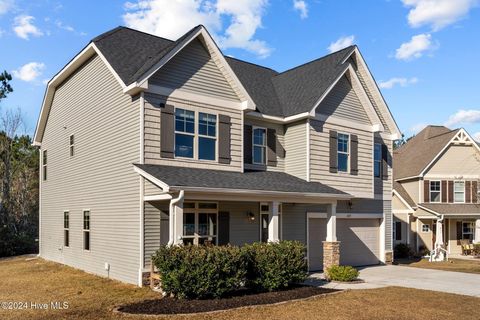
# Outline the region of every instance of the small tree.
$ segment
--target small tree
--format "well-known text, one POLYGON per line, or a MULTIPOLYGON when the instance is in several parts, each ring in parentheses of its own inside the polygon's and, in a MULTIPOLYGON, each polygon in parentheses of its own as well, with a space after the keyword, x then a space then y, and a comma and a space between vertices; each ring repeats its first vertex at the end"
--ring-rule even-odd
POLYGON ((13 92, 13 89, 9 83, 12 79, 12 76, 6 71, 2 71, 4 72, 0 73, 0 101, 5 98, 6 98, 9 93, 13 92))

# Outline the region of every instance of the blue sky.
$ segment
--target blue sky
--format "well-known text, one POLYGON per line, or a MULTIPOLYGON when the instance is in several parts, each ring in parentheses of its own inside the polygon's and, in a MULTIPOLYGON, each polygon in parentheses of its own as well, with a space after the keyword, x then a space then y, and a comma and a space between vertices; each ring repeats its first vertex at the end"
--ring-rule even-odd
POLYGON ((125 25, 174 39, 196 24, 205 24, 225 54, 273 68, 282 71, 327 54, 331 51, 353 43, 358 45, 402 131, 408 137, 427 124, 445 124, 453 128, 463 127, 480 140, 480 85, 478 78, 480 67, 478 56, 480 49, 480 4, 478 0, 366 0, 361 1, 319 0, 146 0, 114 1, 0 0, 0 68, 13 73, 15 92, 0 104, 1 109, 20 108, 24 115, 27 133, 33 133, 45 89, 45 83, 95 36, 119 25, 125 25))

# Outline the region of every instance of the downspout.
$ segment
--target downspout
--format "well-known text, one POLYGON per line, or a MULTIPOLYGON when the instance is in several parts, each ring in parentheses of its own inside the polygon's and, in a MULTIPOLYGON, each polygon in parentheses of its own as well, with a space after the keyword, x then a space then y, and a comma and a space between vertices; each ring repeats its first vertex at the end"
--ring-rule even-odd
POLYGON ((170 202, 169 209, 169 240, 167 245, 169 246, 173 245, 175 237, 174 234, 175 226, 175 222, 174 205, 178 203, 179 201, 183 201, 184 197, 184 190, 180 190, 179 195, 177 198, 172 198, 170 202))

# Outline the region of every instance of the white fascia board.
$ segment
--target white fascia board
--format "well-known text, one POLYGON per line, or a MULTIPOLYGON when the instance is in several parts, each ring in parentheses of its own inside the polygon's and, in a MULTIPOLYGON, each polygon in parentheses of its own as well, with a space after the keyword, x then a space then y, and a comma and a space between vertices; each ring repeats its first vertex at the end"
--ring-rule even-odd
POLYGON ((443 155, 446 150, 450 145, 454 144, 455 140, 459 135, 464 134, 470 141, 469 145, 473 145, 478 151, 480 151, 480 147, 468 133, 462 127, 457 133, 457 134, 450 139, 450 140, 424 169, 422 171, 419 176, 423 177, 426 173, 437 160, 443 155))
POLYGON ((414 211, 413 209, 407 202, 397 191, 393 189, 392 192, 395 196, 397 196, 406 207, 412 212, 414 211))
POLYGON ((134 171, 141 175, 143 177, 162 189, 164 193, 166 193, 170 191, 170 186, 162 181, 146 172, 135 166, 134 167, 134 171))
POLYGON ((33 146, 40 146, 43 137, 43 133, 51 106, 56 88, 69 76, 91 57, 95 54, 99 56, 121 86, 124 89, 125 85, 118 75, 114 70, 100 51, 92 41, 66 65, 48 82, 43 100, 39 117, 37 121, 33 142, 33 146))
POLYGON ((309 112, 305 112, 295 115, 286 117, 274 116, 266 115, 256 111, 252 111, 254 112, 249 112, 244 115, 249 118, 255 118, 265 120, 274 123, 285 124, 304 119, 312 118, 312 117, 309 112))
POLYGON ((190 191, 198 193, 205 193, 228 194, 236 194, 243 195, 241 194, 252 195, 279 196, 286 196, 304 198, 323 198, 345 200, 352 199, 353 195, 345 194, 313 193, 294 192, 276 191, 270 191, 250 189, 237 189, 215 188, 194 187, 182 186, 169 186, 172 191, 182 190, 186 191, 190 191))
POLYGON ((391 134, 395 134, 398 138, 399 139, 402 135, 402 134, 386 102, 374 78, 367 65, 365 60, 357 46, 355 48, 350 55, 346 58, 345 57, 345 61, 354 53, 358 56, 363 68, 365 69, 367 74, 370 79, 371 83, 375 84, 374 85, 372 89, 376 91, 377 94, 381 97, 380 102, 385 108, 388 112, 388 116, 394 126, 394 131, 396 131, 391 134))
POLYGON ((436 212, 431 209, 429 209, 421 205, 418 205, 418 209, 419 208, 435 215, 436 216, 440 216, 442 215, 436 212))
MULTIPOLYGON (((337 219, 382 219, 383 217, 383 213, 338 213, 337 211, 336 215, 337 219)), ((307 212, 307 217, 310 218, 327 218, 327 213, 325 212, 307 212)))
POLYGON ((395 179, 395 181, 399 182, 400 181, 405 181, 409 180, 418 179, 422 177, 423 176, 418 175, 416 176, 412 176, 408 177, 400 178, 395 179))
POLYGON ((198 30, 185 39, 169 52, 156 64, 148 71, 136 82, 132 84, 130 90, 134 88, 143 88, 149 84, 145 85, 149 78, 165 65, 169 61, 175 56, 192 41, 201 35, 203 39, 208 45, 208 50, 212 50, 211 55, 216 55, 221 62, 223 68, 233 80, 241 92, 246 97, 246 101, 243 101, 242 109, 247 110, 255 110, 255 103, 241 83, 225 59, 222 53, 210 35, 202 25, 198 30))

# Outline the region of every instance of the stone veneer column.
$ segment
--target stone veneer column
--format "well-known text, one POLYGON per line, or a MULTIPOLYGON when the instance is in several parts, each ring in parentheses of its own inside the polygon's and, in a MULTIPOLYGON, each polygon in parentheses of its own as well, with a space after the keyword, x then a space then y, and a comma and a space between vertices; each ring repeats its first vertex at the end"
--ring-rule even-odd
POLYGON ((326 272, 326 270, 332 266, 341 264, 340 263, 340 242, 338 241, 323 241, 323 271, 326 272))

